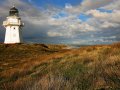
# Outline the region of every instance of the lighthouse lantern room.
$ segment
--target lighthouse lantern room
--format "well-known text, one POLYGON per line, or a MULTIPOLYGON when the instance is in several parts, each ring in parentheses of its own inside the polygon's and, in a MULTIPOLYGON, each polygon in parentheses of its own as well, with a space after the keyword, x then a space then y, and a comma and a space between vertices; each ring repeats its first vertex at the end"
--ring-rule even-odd
POLYGON ((6 19, 6 21, 3 21, 3 26, 6 28, 5 37, 4 43, 7 44, 13 44, 18 43, 22 43, 22 39, 21 30, 24 25, 22 22, 20 16, 19 18, 19 13, 18 8, 17 10, 14 6, 10 9, 9 14, 9 15, 6 19))

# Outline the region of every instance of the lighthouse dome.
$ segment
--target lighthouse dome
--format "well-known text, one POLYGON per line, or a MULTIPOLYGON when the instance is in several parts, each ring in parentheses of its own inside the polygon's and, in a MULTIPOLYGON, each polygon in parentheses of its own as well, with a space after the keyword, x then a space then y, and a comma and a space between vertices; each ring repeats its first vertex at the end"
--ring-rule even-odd
POLYGON ((18 16, 19 14, 19 13, 18 9, 13 6, 10 10, 9 13, 10 16, 18 16))

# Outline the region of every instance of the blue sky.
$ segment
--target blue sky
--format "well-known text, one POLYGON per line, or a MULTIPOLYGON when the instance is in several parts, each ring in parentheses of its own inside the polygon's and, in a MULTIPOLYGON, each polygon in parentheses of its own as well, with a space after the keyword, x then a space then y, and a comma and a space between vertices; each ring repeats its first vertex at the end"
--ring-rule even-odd
POLYGON ((23 38, 25 42, 32 43, 42 43, 61 44, 59 43, 66 44, 92 44, 90 45, 99 44, 107 44, 116 42, 120 41, 120 20, 117 18, 120 18, 120 0, 0 0, 0 25, 1 23, 0 30, 0 42, 4 42, 5 29, 2 25, 3 20, 5 20, 8 15, 10 7, 11 8, 14 4, 19 10, 21 19, 25 24, 25 26, 22 31, 23 38))
POLYGON ((78 5, 83 1, 81 0, 27 0, 30 2, 38 6, 43 6, 43 7, 47 5, 47 4, 56 5, 54 6, 64 7, 66 5, 64 4, 71 3, 69 4, 76 6, 74 5, 78 5))

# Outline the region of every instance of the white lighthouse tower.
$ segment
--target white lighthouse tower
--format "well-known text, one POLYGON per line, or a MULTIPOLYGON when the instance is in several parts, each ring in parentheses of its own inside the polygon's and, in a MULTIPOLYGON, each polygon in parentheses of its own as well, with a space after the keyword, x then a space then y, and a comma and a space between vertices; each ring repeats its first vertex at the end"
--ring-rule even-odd
POLYGON ((17 10, 14 6, 10 9, 9 14, 9 15, 6 20, 7 21, 3 21, 3 26, 6 28, 5 39, 4 43, 7 44, 13 44, 18 43, 22 43, 22 39, 21 32, 23 30, 21 30, 24 25, 22 22, 20 16, 19 18, 19 13, 18 8, 17 10))

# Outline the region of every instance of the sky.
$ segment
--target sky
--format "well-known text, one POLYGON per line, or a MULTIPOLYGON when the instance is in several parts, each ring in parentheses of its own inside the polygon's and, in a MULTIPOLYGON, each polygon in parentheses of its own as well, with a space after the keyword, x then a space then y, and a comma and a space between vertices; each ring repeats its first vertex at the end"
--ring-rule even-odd
POLYGON ((25 25, 22 30, 22 35, 25 43, 39 43, 60 44, 73 44, 86 45, 105 44, 109 44, 114 43, 120 41, 120 19, 119 21, 120 15, 120 0, 0 0, 0 42, 4 42, 5 30, 6 29, 2 26, 2 22, 5 20, 9 13, 10 8, 11 8, 14 4, 16 8, 18 8, 20 16, 25 25))

